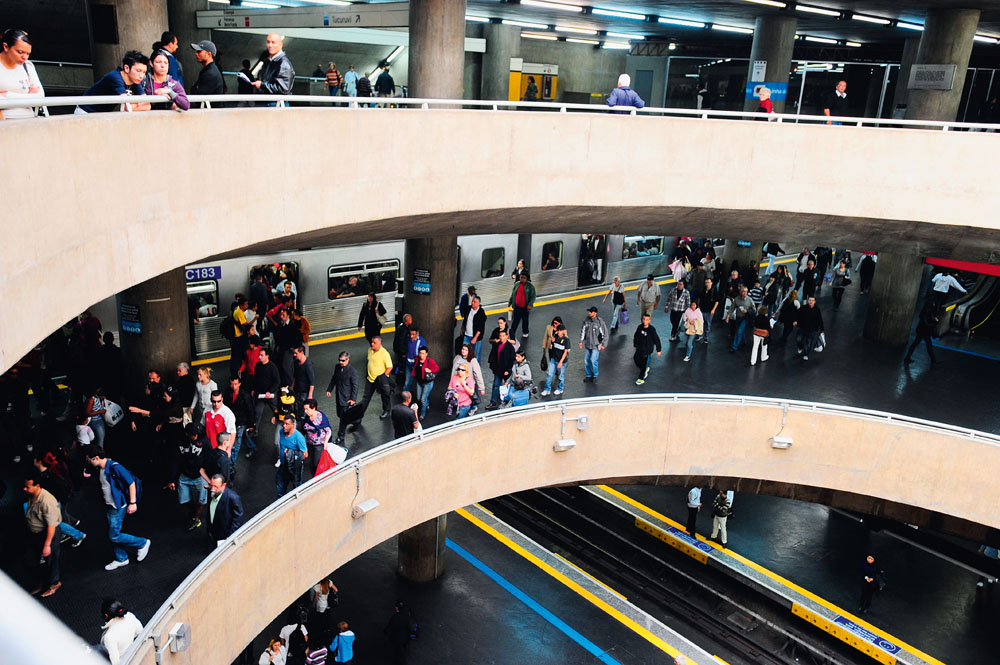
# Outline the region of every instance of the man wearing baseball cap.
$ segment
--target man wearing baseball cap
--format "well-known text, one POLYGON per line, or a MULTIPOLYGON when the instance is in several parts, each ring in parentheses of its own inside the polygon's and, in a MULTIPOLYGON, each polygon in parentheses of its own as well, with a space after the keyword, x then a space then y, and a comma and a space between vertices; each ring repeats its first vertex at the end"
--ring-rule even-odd
POLYGON ((191 89, 190 94, 213 95, 224 94, 225 88, 221 70, 215 62, 215 58, 217 54, 217 49, 214 43, 208 40, 203 40, 197 43, 192 43, 191 47, 195 52, 195 56, 202 68, 194 85, 191 89))
POLYGON ((598 314, 598 308, 593 306, 588 309, 588 314, 582 325, 579 345, 581 349, 585 349, 585 374, 584 383, 596 383, 599 372, 599 367, 598 363, 600 351, 604 350, 606 342, 610 334, 609 330, 605 322, 598 314))

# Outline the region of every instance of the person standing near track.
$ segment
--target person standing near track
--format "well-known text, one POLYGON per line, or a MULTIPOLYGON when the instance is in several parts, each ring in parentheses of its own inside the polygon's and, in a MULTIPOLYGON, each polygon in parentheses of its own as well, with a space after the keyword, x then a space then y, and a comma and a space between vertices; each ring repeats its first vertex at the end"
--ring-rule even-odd
POLYGON ((715 540, 717 536, 723 547, 727 547, 727 522, 731 507, 726 491, 720 490, 713 502, 713 528, 711 538, 715 540))
POLYGON ((688 492, 687 499, 687 504, 688 516, 686 530, 691 537, 696 537, 696 522, 698 513, 701 507, 701 489, 698 487, 694 487, 688 492))
POLYGON ((862 563, 861 570, 861 596, 859 608, 859 612, 866 614, 869 610, 875 594, 879 591, 882 584, 882 579, 883 573, 879 568, 876 562, 874 555, 868 554, 862 563))
MULTIPOLYGON (((513 288, 508 303, 508 309, 512 314, 510 333, 515 338, 518 325, 522 324, 522 337, 526 339, 529 335, 529 314, 535 303, 536 291, 534 286, 530 281, 530 277, 528 273, 522 270, 518 275, 518 282, 513 288)), ((519 266, 523 266, 523 262, 519 261, 519 266)))

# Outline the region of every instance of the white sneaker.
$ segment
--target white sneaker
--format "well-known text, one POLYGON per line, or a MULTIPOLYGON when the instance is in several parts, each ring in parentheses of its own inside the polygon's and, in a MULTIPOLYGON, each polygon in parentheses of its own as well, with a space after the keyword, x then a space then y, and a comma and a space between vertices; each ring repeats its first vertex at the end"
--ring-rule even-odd
POLYGON ((564 391, 561 389, 556 389, 553 394, 555 395, 559 395, 563 394, 564 391))
POLYGON ((689 362, 690 360, 690 356, 685 356, 683 359, 684 362, 689 362))
POLYGON ((540 396, 547 396, 550 394, 550 390, 545 389, 547 390, 541 390, 540 396))
POLYGON ((138 550, 137 555, 137 561, 141 562, 145 559, 148 554, 151 544, 151 540, 147 538, 146 543, 138 550))
POLYGON ((105 571, 112 571, 118 568, 123 567, 129 564, 131 562, 127 559, 122 561, 115 560, 105 566, 105 571))
POLYGON ((274 466, 276 468, 280 468, 281 462, 279 458, 275 463, 274 466))
POLYGON ((637 385, 641 385, 645 383, 644 379, 640 378, 635 381, 636 386, 637 385))

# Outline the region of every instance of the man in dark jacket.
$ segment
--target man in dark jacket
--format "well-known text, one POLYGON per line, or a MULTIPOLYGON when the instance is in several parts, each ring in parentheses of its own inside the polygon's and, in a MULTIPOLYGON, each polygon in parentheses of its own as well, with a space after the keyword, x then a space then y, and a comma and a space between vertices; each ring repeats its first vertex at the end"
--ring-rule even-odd
POLYGON ((244 510, 241 498, 234 490, 228 488, 224 478, 220 475, 214 475, 210 480, 209 487, 210 497, 209 501, 208 530, 209 547, 213 548, 231 536, 242 526, 244 510))
POLYGON ((298 322, 292 319, 291 312, 287 309, 281 309, 279 313, 279 324, 274 334, 275 340, 275 355, 277 360, 283 386, 291 386, 293 381, 294 367, 293 350, 301 346, 303 342, 301 330, 298 322))
MULTIPOLYGON (((630 88, 630 76, 627 74, 621 74, 618 80, 618 85, 607 98, 607 105, 611 107, 620 106, 631 106, 637 108, 643 108, 646 104, 637 93, 630 88)), ((621 111, 618 113, 627 113, 627 111, 621 111)))
POLYGON ((386 309, 377 299, 375 293, 368 293, 367 298, 360 311, 357 327, 359 331, 364 330, 366 340, 370 344, 372 339, 376 336, 380 336, 381 330, 383 324, 379 317, 384 318, 387 313, 386 309))
POLYGON ((394 81, 389 73, 389 69, 387 65, 382 73, 376 80, 375 85, 375 91, 379 97, 393 97, 395 93, 395 86, 394 81))
POLYGON ((485 328, 487 316, 484 309, 482 308, 479 296, 474 296, 472 300, 472 306, 461 325, 463 337, 463 342, 470 345, 478 362, 481 362, 481 349, 485 332, 485 328))
POLYGON ((406 369, 407 365, 406 360, 410 337, 409 331, 413 323, 412 315, 407 313, 402 315, 399 323, 397 324, 393 339, 393 352, 395 355, 395 364, 396 382, 397 388, 401 388, 407 380, 406 369))
POLYGON ((236 436, 232 451, 232 458, 234 466, 239 454, 245 432, 254 425, 254 402, 249 390, 243 388, 241 379, 237 376, 230 379, 230 387, 223 392, 223 403, 232 410, 236 421, 236 436))
POLYGON ((644 383, 649 371, 651 355, 655 347, 658 356, 662 356, 662 348, 661 341, 656 330, 650 323, 651 319, 650 314, 645 313, 633 337, 633 343, 635 350, 634 361, 639 371, 639 375, 635 383, 640 386, 644 383))
MULTIPOLYGON (((276 408, 276 397, 280 387, 280 374, 275 364, 271 361, 269 352, 262 347, 259 352, 259 359, 253 377, 253 392, 256 400, 253 424, 254 437, 258 436, 260 426, 265 413, 273 414, 276 408)), ((248 460, 252 457, 257 447, 254 439, 247 433, 247 444, 249 449, 245 456, 248 460)))
POLYGON ((279 95, 291 95, 295 76, 294 68, 283 50, 283 37, 276 33, 269 33, 266 39, 266 49, 269 57, 260 74, 260 78, 251 84, 259 91, 266 94, 279 95))
POLYGON ((529 335, 529 314, 534 305, 536 297, 536 291, 534 286, 530 281, 530 277, 526 271, 519 274, 519 280, 512 289, 508 302, 508 310, 512 312, 510 334, 515 337, 519 323, 523 323, 522 337, 526 339, 529 335))
POLYGON ((912 362, 912 356, 916 348, 921 341, 925 342, 927 351, 933 365, 937 361, 933 349, 932 338, 935 332, 940 318, 937 307, 932 303, 926 303, 920 314, 914 340, 910 346, 904 359, 904 363, 908 364, 912 362))
POLYGON ((510 378, 514 363, 515 350, 513 345, 508 339, 507 330, 499 330, 497 343, 493 345, 489 357, 489 365, 494 375, 492 388, 491 401, 487 409, 492 410, 498 408, 500 401, 500 386, 508 382, 510 378))
POLYGON ((207 39, 190 46, 194 49, 196 59, 202 66, 197 79, 190 91, 191 95, 216 95, 224 93, 224 84, 221 70, 214 61, 217 51, 215 44, 207 39))
POLYGON ((335 444, 343 446, 346 428, 352 424, 345 416, 346 412, 356 404, 359 387, 359 376, 354 367, 350 366, 350 357, 348 352, 344 351, 339 354, 339 362, 332 376, 326 392, 327 397, 331 397, 336 390, 336 413, 340 420, 337 437, 335 444))
POLYGON ((822 315, 816 304, 816 296, 810 296, 807 301, 807 305, 799 309, 794 325, 797 330, 797 354, 803 355, 803 360, 808 362, 810 353, 816 345, 817 338, 824 330, 822 315))

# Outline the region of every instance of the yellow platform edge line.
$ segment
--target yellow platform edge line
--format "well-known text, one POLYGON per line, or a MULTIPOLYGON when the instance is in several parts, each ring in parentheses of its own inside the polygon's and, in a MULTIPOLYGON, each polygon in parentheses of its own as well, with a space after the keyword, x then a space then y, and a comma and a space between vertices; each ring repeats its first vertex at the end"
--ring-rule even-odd
POLYGON ((612 593, 624 600, 629 600, 623 594, 617 591, 564 556, 556 552, 552 552, 552 554, 582 574, 612 593))
MULTIPOLYGON (((600 291, 595 293, 584 293, 538 302, 532 308, 604 296, 608 291, 600 291)), ((363 333, 358 332, 310 341, 309 346, 311 347, 334 342, 364 337, 363 333)), ((198 366, 230 360, 230 354, 192 361, 190 366, 198 366)), ((509 311, 506 307, 486 311, 487 315, 499 314, 509 311)), ((673 277, 656 282, 660 285, 665 285, 674 283, 673 277)), ((396 327, 392 326, 382 329, 382 333, 394 332, 396 327)), ((775 265, 794 261, 794 259, 785 259, 775 262, 775 265)), ((638 290, 638 285, 626 287, 626 291, 638 290)), ((461 321, 462 317, 456 315, 456 320, 461 321)))
MULTIPOLYGON (((476 517, 463 508, 459 508, 455 512, 497 540, 534 565, 643 638, 672 657, 680 655, 680 651, 623 613, 564 575, 545 562, 516 543, 508 537, 476 517)), ((692 665, 698 664, 688 659, 692 665)))
MULTIPOLYGON (((894 637, 883 630, 855 616, 821 597, 729 549, 724 549, 699 535, 698 539, 706 542, 717 550, 723 550, 724 554, 734 559, 806 597, 829 610, 848 618, 859 625, 873 632, 902 647, 914 655, 924 660, 931 665, 946 665, 941 661, 936 659, 907 643, 894 637)), ((636 500, 606 485, 596 485, 597 488, 679 529, 685 529, 682 525, 636 500)))

